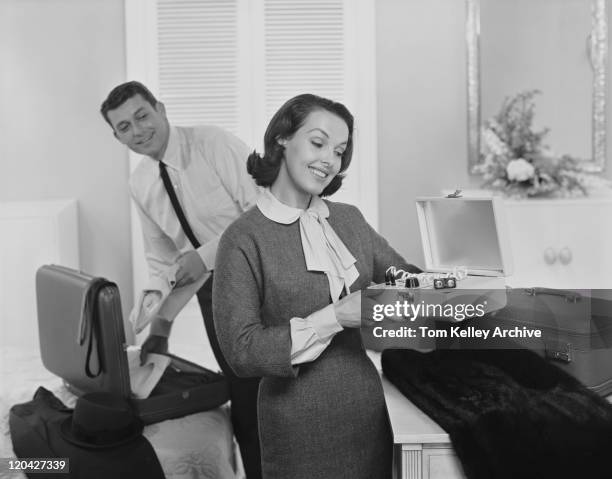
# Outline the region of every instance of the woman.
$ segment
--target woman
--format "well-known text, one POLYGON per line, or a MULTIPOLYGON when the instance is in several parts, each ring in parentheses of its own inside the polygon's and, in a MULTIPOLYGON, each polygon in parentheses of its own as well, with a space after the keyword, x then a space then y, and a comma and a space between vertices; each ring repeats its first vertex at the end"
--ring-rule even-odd
POLYGON ((217 254, 213 300, 216 331, 225 357, 238 376, 261 376, 258 402, 263 474, 265 478, 293 479, 386 478, 391 476, 392 439, 379 375, 365 353, 360 336, 360 291, 373 281, 382 282, 388 266, 404 264, 403 259, 366 222, 356 207, 320 199, 337 191, 351 160, 353 145, 353 117, 343 105, 314 95, 298 95, 284 104, 271 120, 264 137, 264 157, 253 152, 248 159, 248 171, 259 185, 267 187, 256 206, 233 223, 222 236, 217 254))

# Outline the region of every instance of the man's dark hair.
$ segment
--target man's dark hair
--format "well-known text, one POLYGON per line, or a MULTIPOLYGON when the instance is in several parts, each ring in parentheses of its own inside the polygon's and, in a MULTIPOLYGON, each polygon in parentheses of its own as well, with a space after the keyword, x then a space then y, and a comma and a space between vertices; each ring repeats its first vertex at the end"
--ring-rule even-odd
POLYGON ((129 99, 136 95, 140 95, 150 104, 154 107, 156 106, 158 102, 154 95, 150 92, 148 88, 138 81, 130 81, 117 86, 112 90, 104 101, 101 106, 100 111, 106 122, 112 127, 112 125, 108 117, 108 111, 116 109, 129 99))
POLYGON ((352 159, 353 143, 353 116, 343 104, 312 94, 301 94, 287 101, 276 113, 271 120, 264 135, 264 153, 262 157, 254 151, 247 160, 247 170, 258 185, 268 187, 272 185, 278 176, 284 154, 284 146, 279 144, 277 140, 291 138, 304 123, 307 117, 311 112, 319 110, 327 111, 336 115, 347 124, 349 134, 347 144, 341 158, 341 166, 339 172, 322 192, 320 196, 328 196, 336 192, 340 187, 346 171, 352 159))

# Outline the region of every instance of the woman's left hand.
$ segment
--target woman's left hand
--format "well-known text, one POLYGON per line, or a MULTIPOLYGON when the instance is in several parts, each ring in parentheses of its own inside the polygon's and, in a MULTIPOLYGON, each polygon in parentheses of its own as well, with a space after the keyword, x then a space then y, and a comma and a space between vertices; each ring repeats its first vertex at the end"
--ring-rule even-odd
MULTIPOLYGON (((361 291, 356 291, 346 296, 334 304, 336 318, 339 324, 345 328, 360 328, 364 323, 368 324, 372 324, 372 313, 376 304, 379 304, 380 300, 377 290, 368 290, 366 294, 361 291)), ((382 294, 384 290, 379 290, 382 294)))

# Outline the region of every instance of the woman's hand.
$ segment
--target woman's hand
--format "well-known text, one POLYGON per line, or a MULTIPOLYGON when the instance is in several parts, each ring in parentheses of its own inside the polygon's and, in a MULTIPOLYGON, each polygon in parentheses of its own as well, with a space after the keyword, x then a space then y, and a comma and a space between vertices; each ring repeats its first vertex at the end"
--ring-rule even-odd
MULTIPOLYGON (((334 309, 338 323, 345 328, 358 328, 365 324, 372 324, 372 314, 374 306, 379 303, 379 295, 377 290, 369 290, 365 295, 360 291, 356 291, 346 296, 334 304, 334 309)), ((381 294, 384 291, 380 290, 381 294)))

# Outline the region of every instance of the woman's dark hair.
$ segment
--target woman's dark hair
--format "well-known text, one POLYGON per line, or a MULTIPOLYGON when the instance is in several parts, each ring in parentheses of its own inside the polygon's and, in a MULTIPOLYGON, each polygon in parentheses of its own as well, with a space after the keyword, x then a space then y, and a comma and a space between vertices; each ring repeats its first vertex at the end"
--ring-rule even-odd
POLYGON ((141 95, 145 101, 146 101, 154 107, 158 104, 157 100, 147 87, 138 81, 129 81, 115 87, 101 105, 100 112, 109 125, 112 127, 108 117, 108 111, 116 109, 129 99, 137 95, 141 95))
POLYGON ((353 147, 353 116, 343 104, 312 94, 301 94, 289 100, 275 113, 266 130, 264 137, 264 153, 263 157, 254 151, 249 157, 247 163, 247 170, 258 185, 268 187, 272 185, 278 176, 284 154, 284 146, 279 144, 277 140, 291 138, 304 123, 311 112, 321 110, 328 111, 340 117, 347 125, 349 134, 347 144, 341 158, 341 166, 339 172, 322 192, 320 196, 328 196, 336 192, 341 186, 344 174, 351 162, 353 147))

